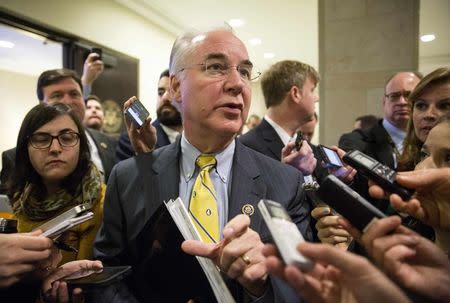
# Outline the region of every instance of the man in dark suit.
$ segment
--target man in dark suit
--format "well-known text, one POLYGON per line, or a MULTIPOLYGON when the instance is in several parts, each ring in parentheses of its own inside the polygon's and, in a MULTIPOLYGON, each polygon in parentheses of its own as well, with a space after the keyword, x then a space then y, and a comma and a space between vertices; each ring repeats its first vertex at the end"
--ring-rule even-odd
MULTIPOLYGON (((79 119, 83 121, 85 110, 85 104, 83 96, 81 80, 74 71, 66 69, 57 69, 53 70, 48 70, 44 72, 39 76, 37 86, 37 95, 40 102, 47 103, 63 103, 73 108, 79 119)), ((88 138, 92 161, 102 173, 106 183, 112 168, 115 163, 115 150, 117 142, 116 140, 94 129, 86 128, 85 130, 88 138)), ((3 152, 2 157, 2 163, 1 182, 3 187, 6 183, 15 166, 15 148, 3 152)))
MULTIPOLYGON (((158 83, 157 115, 157 119, 152 124, 156 130, 156 144, 154 148, 156 149, 174 142, 176 138, 182 131, 182 122, 181 115, 176 107, 171 104, 169 96, 169 69, 162 71, 158 83)), ((130 158, 130 157, 134 156, 136 151, 130 141, 130 138, 126 130, 120 136, 116 151, 116 156, 119 161, 130 158)))
POLYGON ((382 100, 384 117, 374 126, 366 131, 355 131, 342 135, 339 141, 339 147, 347 151, 353 149, 357 149, 371 156, 380 162, 396 170, 398 160, 403 150, 403 142, 406 135, 406 127, 410 118, 410 111, 408 103, 408 99, 409 94, 415 87, 422 77, 420 74, 413 72, 399 72, 390 77, 387 81, 385 87, 385 93, 382 100))
MULTIPOLYGON (((399 72, 390 77, 386 82, 384 95, 382 99, 383 111, 384 116, 371 129, 360 131, 358 130, 342 135, 339 141, 339 147, 347 151, 357 149, 395 170, 397 167, 398 160, 403 150, 403 142, 406 135, 406 129, 410 116, 410 109, 408 103, 408 97, 410 93, 415 87, 422 77, 419 73, 413 72, 399 72)), ((371 197, 368 192, 368 181, 366 177, 358 173, 353 184, 353 188, 384 212, 389 208, 389 202, 386 200, 376 200, 371 197)))
MULTIPOLYGON (((315 69, 311 66, 297 61, 286 60, 278 62, 271 66, 269 70, 265 72, 261 80, 261 85, 267 110, 266 114, 259 125, 239 138, 243 144, 255 150, 280 161, 282 157, 282 149, 290 142, 295 139, 296 132, 300 129, 301 126, 314 120, 315 118, 315 103, 319 99, 313 92, 319 80, 319 75, 315 69)), ((315 177, 321 179, 325 177, 328 173, 320 164, 321 158, 317 149, 315 155, 310 144, 306 140, 299 151, 294 154, 297 168, 305 175, 309 175, 314 172, 315 177)))
MULTIPOLYGON (((299 301, 293 292, 278 280, 267 275, 262 248, 263 241, 269 240, 269 234, 256 207, 257 202, 263 198, 275 200, 285 206, 306 239, 311 239, 309 206, 305 201, 301 185, 303 177, 297 170, 245 147, 235 139, 247 117, 251 98, 251 80, 258 76, 249 60, 245 45, 228 29, 216 29, 208 32, 186 33, 175 40, 170 59, 170 87, 171 99, 179 106, 183 121, 183 134, 175 143, 120 162, 112 172, 106 196, 103 225, 97 236, 93 255, 107 265, 131 264, 134 268, 131 276, 95 294, 95 302, 200 302, 215 302, 213 293, 196 259, 191 254, 211 259, 223 275, 236 302, 282 302, 286 299, 290 302, 299 301), (187 208, 191 208, 196 195, 194 181, 199 177, 198 156, 205 154, 215 158, 217 162, 207 173, 213 185, 217 212, 205 210, 207 216, 218 216, 219 237, 216 243, 196 241, 184 241, 162 202, 180 197, 187 208)), ((132 105, 132 99, 125 103, 125 107, 132 105)))

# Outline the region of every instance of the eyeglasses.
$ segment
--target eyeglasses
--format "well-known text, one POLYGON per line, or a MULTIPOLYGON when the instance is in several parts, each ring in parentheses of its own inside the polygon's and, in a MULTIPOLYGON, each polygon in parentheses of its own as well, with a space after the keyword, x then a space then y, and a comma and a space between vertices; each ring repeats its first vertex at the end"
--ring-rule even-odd
POLYGON ((410 94, 411 94, 411 91, 396 91, 398 92, 394 92, 387 94, 385 94, 385 98, 386 96, 390 102, 395 103, 399 101, 401 96, 405 97, 404 98, 404 99, 408 99, 410 94))
POLYGON ((29 138, 29 142, 31 146, 37 149, 44 149, 49 148, 52 144, 55 137, 59 143, 61 147, 73 147, 78 144, 80 138, 80 134, 75 132, 66 132, 58 135, 57 136, 53 136, 47 133, 36 133, 32 134, 29 138))
POLYGON ((208 76, 216 78, 224 78, 228 76, 233 68, 239 72, 241 79, 247 82, 253 81, 259 77, 261 73, 253 68, 253 65, 249 64, 233 65, 229 65, 222 60, 216 59, 207 59, 204 63, 196 64, 180 69, 179 72, 180 72, 186 69, 192 68, 194 66, 202 66, 204 73, 208 76))

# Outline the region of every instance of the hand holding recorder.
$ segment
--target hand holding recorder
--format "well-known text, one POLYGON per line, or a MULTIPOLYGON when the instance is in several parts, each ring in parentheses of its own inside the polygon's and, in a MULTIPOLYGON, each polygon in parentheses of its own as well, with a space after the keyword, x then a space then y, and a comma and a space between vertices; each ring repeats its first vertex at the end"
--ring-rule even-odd
POLYGON ((139 100, 134 96, 124 102, 124 118, 126 125, 128 134, 132 145, 136 153, 145 153, 153 151, 157 138, 156 133, 156 129, 151 123, 151 119, 148 112, 139 100))
POLYGON ((345 151, 335 146, 327 147, 323 145, 318 146, 322 161, 322 166, 328 169, 330 173, 334 175, 346 183, 350 183, 353 179, 357 172, 353 167, 342 162, 341 158, 345 155, 345 151))
POLYGON ((289 142, 282 150, 281 158, 282 162, 293 166, 299 170, 305 175, 311 175, 316 167, 317 161, 314 155, 312 150, 307 141, 303 140, 301 132, 298 132, 295 142, 289 142))
MULTIPOLYGON (((446 230, 450 230, 450 168, 436 168, 434 169, 423 169, 407 172, 398 173, 396 177, 396 182, 400 185, 409 188, 413 188, 417 190, 411 199, 404 199, 400 196, 392 193, 389 197, 390 202, 395 209, 408 214, 436 228, 441 228, 446 230)), ((369 192, 374 198, 383 198, 387 193, 377 184, 371 182, 369 192)))
POLYGON ((308 302, 315 303, 342 303, 355 302, 376 303, 380 302, 389 303, 405 303, 410 301, 395 284, 365 258, 326 244, 314 244, 305 242, 298 245, 297 249, 301 254, 315 262, 314 268, 308 272, 303 272, 297 267, 283 264, 274 246, 270 244, 266 244, 263 251, 266 256, 266 265, 270 273, 286 281, 308 302))

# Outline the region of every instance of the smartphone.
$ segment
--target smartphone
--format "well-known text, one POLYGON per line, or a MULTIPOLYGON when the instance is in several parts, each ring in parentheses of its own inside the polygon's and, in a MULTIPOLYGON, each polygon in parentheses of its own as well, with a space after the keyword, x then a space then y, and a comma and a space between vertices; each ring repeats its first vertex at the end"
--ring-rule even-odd
POLYGON ((94 61, 98 60, 102 60, 102 49, 100 48, 92 48, 91 51, 91 53, 94 53, 98 55, 96 59, 94 61))
POLYGON ((131 266, 113 266, 111 267, 105 267, 100 270, 82 270, 71 275, 65 277, 64 280, 67 284, 69 288, 82 288, 84 292, 94 288, 100 287, 104 287, 112 284, 123 279, 126 276, 131 273, 131 266))
POLYGON ((17 220, 9 218, 0 218, 0 233, 4 233, 6 234, 13 233, 17 233, 17 220))
POLYGON ((302 255, 296 248, 298 244, 305 241, 297 226, 292 221, 289 215, 283 206, 276 202, 267 199, 263 199, 258 203, 258 207, 261 213, 262 217, 268 228, 283 260, 285 264, 297 266, 299 268, 304 271, 308 271, 313 267, 314 263, 310 260, 302 255))
POLYGON ((338 168, 344 166, 337 152, 330 148, 323 145, 318 146, 321 157, 323 161, 322 166, 328 169, 333 168, 338 168))
POLYGON ((295 142, 295 148, 298 152, 300 150, 303 142, 303 133, 301 131, 297 131, 295 142))
POLYGON ((50 220, 36 228, 34 230, 40 229, 43 231, 43 235, 49 237, 55 237, 60 234, 64 231, 59 231, 69 225, 67 224, 74 223, 69 221, 70 220, 79 217, 84 214, 88 212, 92 207, 90 203, 86 203, 84 204, 78 205, 68 210, 54 218, 50 220))
POLYGON ((129 116, 138 128, 141 128, 145 121, 149 116, 149 113, 142 103, 138 100, 137 100, 126 110, 125 114, 129 116))
POLYGON ((396 172, 389 167, 383 164, 363 153, 357 150, 353 150, 344 154, 343 160, 368 178, 372 180, 380 186, 386 191, 390 193, 394 193, 398 194, 401 198, 405 200, 409 200, 414 192, 414 191, 403 187, 395 181, 396 172))
POLYGON ((350 223, 361 231, 365 232, 370 225, 374 220, 374 219, 387 217, 386 215, 343 182, 335 176, 330 174, 322 182, 316 193, 321 200, 331 207, 350 222, 350 223))

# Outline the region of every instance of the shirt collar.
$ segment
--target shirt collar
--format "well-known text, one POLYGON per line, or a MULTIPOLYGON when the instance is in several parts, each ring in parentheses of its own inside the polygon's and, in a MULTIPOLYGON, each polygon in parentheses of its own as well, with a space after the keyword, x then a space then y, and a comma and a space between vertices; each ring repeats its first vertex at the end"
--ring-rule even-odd
POLYGON ((165 124, 160 123, 160 125, 166 134, 168 138, 170 143, 176 142, 175 141, 177 137, 180 133, 177 131, 164 125, 165 124))
POLYGON ((290 141, 292 138, 284 129, 271 119, 266 115, 265 114, 264 118, 274 129, 280 138, 284 145, 287 145, 290 141))
MULTIPOLYGON (((181 160, 182 170, 182 175, 188 182, 194 175, 196 167, 195 162, 197 158, 201 153, 200 151, 191 144, 189 142, 186 138, 183 131, 181 141, 182 162, 181 160)), ((223 183, 227 182, 228 177, 231 170, 232 162, 234 154, 235 146, 235 140, 233 140, 225 149, 218 153, 214 153, 217 163, 217 165, 215 169, 223 183)))
POLYGON ((402 147, 403 143, 404 140, 406 136, 406 132, 398 128, 392 124, 386 119, 383 119, 382 124, 383 126, 391 137, 395 144, 397 148, 397 149, 401 150, 402 149, 398 147, 402 147))

